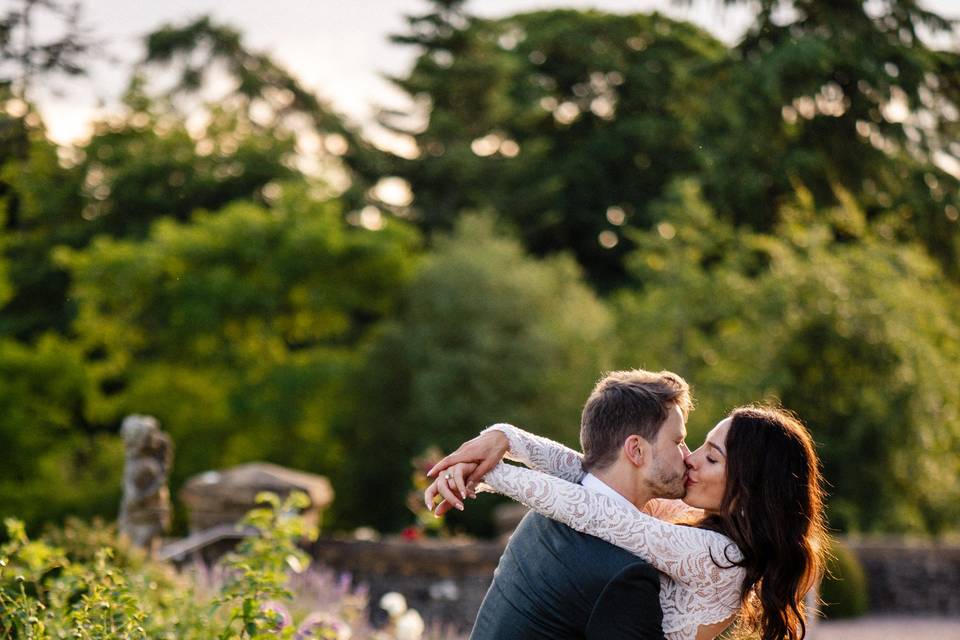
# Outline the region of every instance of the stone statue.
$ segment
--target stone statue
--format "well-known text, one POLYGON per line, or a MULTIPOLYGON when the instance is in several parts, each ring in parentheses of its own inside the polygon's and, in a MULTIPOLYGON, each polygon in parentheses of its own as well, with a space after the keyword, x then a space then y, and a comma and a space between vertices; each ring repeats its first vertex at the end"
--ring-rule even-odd
POLYGON ((171 507, 167 478, 172 464, 173 446, 170 437, 159 429, 159 422, 151 416, 131 415, 124 419, 121 429, 125 450, 125 463, 123 477, 123 494, 119 518, 119 532, 126 536, 139 548, 155 549, 159 545, 160 537, 170 525, 171 507))

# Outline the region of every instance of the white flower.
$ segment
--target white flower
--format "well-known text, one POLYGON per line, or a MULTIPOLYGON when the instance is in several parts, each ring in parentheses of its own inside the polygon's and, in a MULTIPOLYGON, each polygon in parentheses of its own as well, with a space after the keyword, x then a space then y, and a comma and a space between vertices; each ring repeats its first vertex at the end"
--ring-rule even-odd
POLYGON ((380 598, 379 606, 387 612, 391 618, 395 618, 403 614, 407 611, 407 604, 403 595, 397 592, 388 592, 380 598))
POLYGON ((416 610, 411 609, 403 613, 396 622, 396 636, 397 640, 420 640, 425 628, 424 620, 416 610))

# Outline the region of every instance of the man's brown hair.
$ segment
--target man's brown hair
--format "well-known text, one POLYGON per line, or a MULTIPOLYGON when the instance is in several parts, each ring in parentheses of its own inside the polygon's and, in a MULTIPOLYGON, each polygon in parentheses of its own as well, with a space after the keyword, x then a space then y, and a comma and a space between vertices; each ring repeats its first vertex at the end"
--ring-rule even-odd
POLYGON ((651 372, 639 369, 609 373, 599 381, 584 405, 581 421, 581 444, 584 454, 582 468, 586 471, 605 468, 614 462, 625 439, 631 435, 638 435, 651 442, 655 440, 672 407, 680 407, 685 419, 693 405, 689 386, 683 378, 669 371, 651 372))

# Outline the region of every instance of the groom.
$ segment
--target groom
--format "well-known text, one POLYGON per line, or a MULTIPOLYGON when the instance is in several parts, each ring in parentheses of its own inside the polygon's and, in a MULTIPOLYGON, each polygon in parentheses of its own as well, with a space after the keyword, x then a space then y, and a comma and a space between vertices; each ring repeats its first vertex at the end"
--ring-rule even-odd
MULTIPOLYGON (((556 640, 578 638, 589 640, 663 640, 658 571, 636 555, 531 511, 524 517, 506 547, 478 613, 470 640, 556 640)), ((606 494, 632 508, 642 509, 651 498, 681 498, 685 493, 685 419, 692 405, 689 387, 681 377, 671 372, 617 371, 601 379, 584 405, 581 422, 581 444, 584 452, 582 485, 606 494)), ((491 430, 474 441, 488 440, 484 447, 495 446, 498 453, 507 452, 506 435, 491 430)))

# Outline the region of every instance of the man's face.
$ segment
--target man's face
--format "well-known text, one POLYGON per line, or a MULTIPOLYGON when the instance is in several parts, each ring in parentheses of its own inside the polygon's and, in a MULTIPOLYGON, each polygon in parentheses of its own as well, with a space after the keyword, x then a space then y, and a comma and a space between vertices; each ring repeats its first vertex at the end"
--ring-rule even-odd
POLYGON ((679 407, 674 406, 669 413, 668 417, 661 427, 653 447, 653 455, 647 468, 646 478, 655 498, 683 498, 686 492, 685 482, 687 469, 684 460, 690 453, 685 443, 686 431, 684 417, 679 407))

